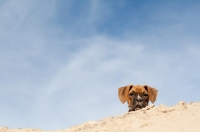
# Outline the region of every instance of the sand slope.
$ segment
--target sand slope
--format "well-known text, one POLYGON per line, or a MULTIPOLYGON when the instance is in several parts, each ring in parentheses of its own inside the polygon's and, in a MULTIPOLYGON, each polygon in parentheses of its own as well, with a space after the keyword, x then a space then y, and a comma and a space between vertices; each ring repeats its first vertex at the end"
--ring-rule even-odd
MULTIPOLYGON (((113 117, 109 117, 98 121, 91 121, 75 126, 72 127, 65 130, 61 130, 47 131, 50 132, 131 132, 135 131, 144 132, 178 132, 200 132, 200 102, 196 103, 190 103, 180 102, 176 105, 171 107, 167 107, 163 105, 157 106, 156 107, 150 106, 138 111, 126 113, 118 116, 113 117)), ((5 127, 1 127, 3 128, 0 128, 0 132, 43 132, 42 130, 36 129, 9 129, 5 127)))

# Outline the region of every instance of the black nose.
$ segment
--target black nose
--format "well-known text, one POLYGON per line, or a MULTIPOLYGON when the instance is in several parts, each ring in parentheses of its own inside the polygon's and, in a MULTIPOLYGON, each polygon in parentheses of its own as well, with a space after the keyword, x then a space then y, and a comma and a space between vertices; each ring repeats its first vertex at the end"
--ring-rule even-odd
POLYGON ((137 102, 141 102, 142 101, 140 96, 139 95, 136 99, 137 102))

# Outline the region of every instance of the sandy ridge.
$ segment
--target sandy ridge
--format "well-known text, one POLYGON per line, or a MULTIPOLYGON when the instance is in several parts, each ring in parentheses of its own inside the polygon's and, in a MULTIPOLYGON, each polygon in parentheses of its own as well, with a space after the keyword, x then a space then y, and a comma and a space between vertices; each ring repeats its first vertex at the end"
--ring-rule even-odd
POLYGON ((167 132, 171 131, 178 132, 200 132, 200 102, 192 103, 186 103, 181 101, 176 105, 171 107, 167 107, 164 105, 160 105, 155 107, 152 105, 141 110, 136 111, 127 113, 117 116, 105 118, 101 120, 97 121, 91 121, 78 125, 69 128, 64 130, 44 131, 43 131, 39 129, 26 129, 28 128, 20 129, 9 129, 6 127, 2 127, 0 128, 0 132, 130 132, 134 131, 147 132, 151 131, 156 132, 167 132))

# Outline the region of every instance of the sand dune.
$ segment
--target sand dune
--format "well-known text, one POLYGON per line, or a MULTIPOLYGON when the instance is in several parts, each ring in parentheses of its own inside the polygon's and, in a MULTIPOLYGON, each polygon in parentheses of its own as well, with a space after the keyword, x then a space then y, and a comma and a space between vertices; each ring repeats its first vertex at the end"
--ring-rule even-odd
MULTIPOLYGON (((171 131, 176 132, 200 132, 200 102, 192 103, 186 103, 181 101, 176 105, 171 107, 167 107, 163 105, 161 105, 154 107, 153 105, 137 111, 133 112, 126 113, 118 116, 105 118, 101 120, 97 121, 90 121, 64 130, 60 130, 48 131, 49 132, 131 132, 135 131, 144 132, 167 132, 171 131)), ((37 129, 10 129, 5 127, 1 127, 0 132, 44 132, 44 131, 37 129)))

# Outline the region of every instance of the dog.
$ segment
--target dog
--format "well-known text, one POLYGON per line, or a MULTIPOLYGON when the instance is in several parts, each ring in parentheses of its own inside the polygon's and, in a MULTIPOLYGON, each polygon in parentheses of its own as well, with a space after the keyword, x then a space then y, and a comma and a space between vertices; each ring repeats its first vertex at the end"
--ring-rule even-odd
POLYGON ((127 101, 129 109, 129 111, 127 112, 134 111, 147 107, 145 106, 148 106, 149 100, 153 103, 155 102, 158 94, 158 90, 149 86, 145 85, 143 86, 139 85, 135 85, 135 86, 131 84, 132 85, 123 86, 125 87, 120 87, 118 90, 118 96, 121 102, 124 103, 127 101))

